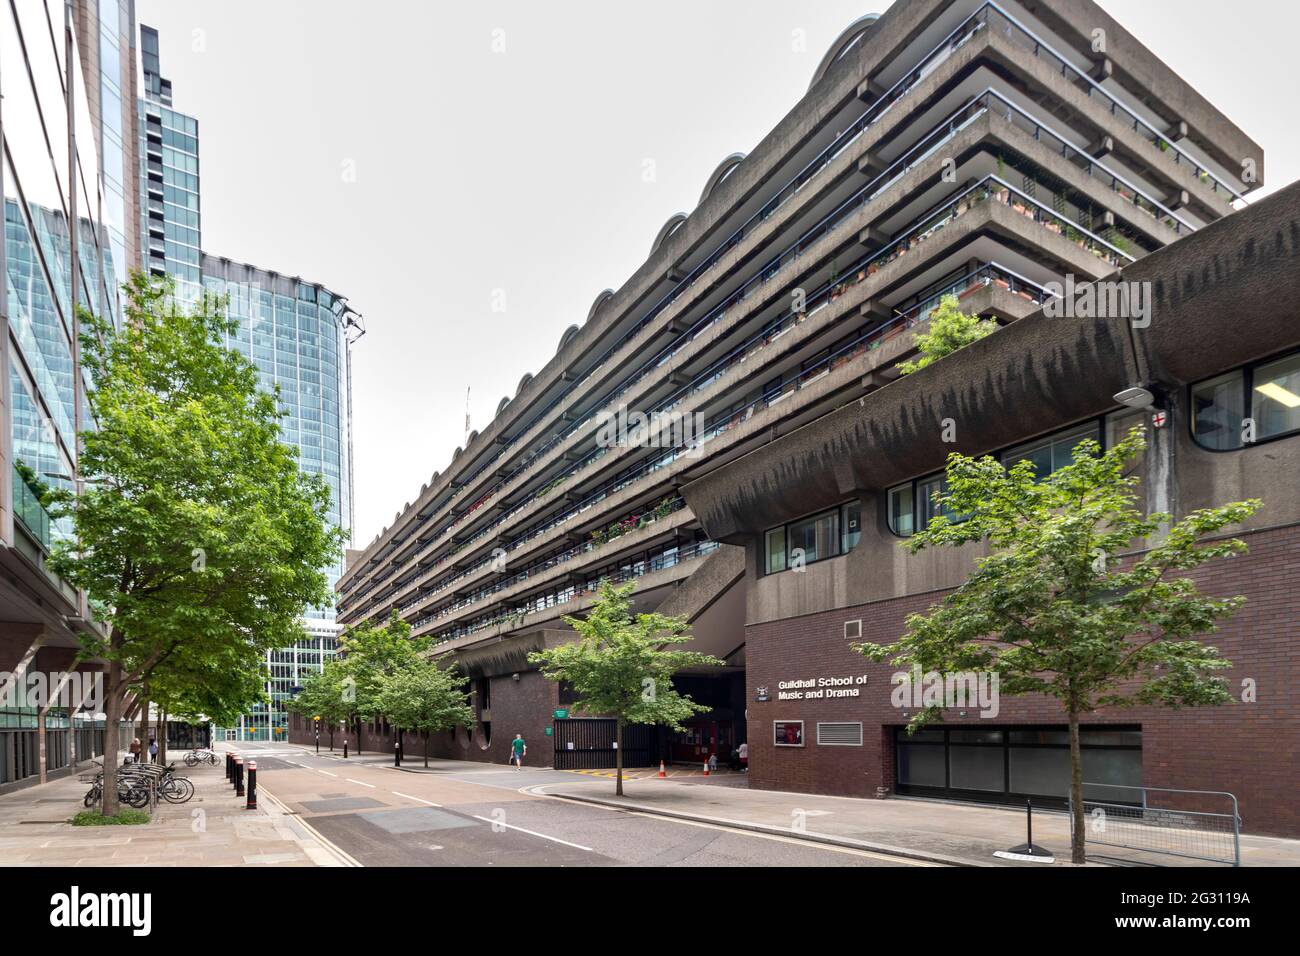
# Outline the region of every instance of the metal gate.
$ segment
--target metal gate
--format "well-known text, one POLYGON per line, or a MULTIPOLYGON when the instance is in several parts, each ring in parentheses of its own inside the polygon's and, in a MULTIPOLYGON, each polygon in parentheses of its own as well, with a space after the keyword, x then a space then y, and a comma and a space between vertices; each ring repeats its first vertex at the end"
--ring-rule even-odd
MULTIPOLYGON (((607 718, 569 718, 553 720, 554 768, 566 770, 611 769, 616 766, 616 720, 607 718)), ((654 766, 658 761, 658 730, 654 725, 626 725, 623 729, 623 767, 628 768, 654 766)))
POLYGON ((1236 796, 1227 792, 1197 791, 1084 783, 1086 791, 1104 789, 1115 803, 1084 798, 1085 844, 1118 847, 1192 859, 1240 866, 1240 818, 1236 796), (1173 797, 1157 797, 1156 802, 1167 806, 1153 806, 1150 794, 1177 795, 1173 797), (1198 808, 1219 805, 1219 812, 1198 808), (1182 809, 1168 804, 1180 804, 1199 809, 1182 809))

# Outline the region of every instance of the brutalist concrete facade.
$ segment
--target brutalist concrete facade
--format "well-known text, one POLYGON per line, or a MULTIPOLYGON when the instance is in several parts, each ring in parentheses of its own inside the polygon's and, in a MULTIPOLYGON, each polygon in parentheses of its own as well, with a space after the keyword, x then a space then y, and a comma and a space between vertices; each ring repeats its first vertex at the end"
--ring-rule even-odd
MULTIPOLYGON (((1036 313, 688 485, 684 495, 712 538, 745 549, 747 677, 753 786, 863 796, 895 791, 899 769, 895 730, 906 723, 906 713, 891 704, 893 666, 868 664, 848 646, 851 638, 883 644, 901 636, 907 613, 924 611, 964 580, 980 547, 908 554, 888 524, 886 490, 911 477, 940 470, 949 451, 984 455, 1089 419, 1102 422, 1108 442, 1150 415, 1120 407, 1113 396, 1137 382, 1156 388, 1168 417, 1164 428, 1154 429, 1140 472, 1148 506, 1180 516, 1228 501, 1260 497, 1263 508, 1235 533, 1249 546, 1249 554, 1211 563, 1191 575, 1208 594, 1245 596, 1245 606, 1207 639, 1234 665, 1224 674, 1238 699, 1228 706, 1174 711, 1155 708, 1104 709, 1087 716, 1085 727, 1140 730, 1140 786, 1235 793, 1247 831, 1293 836, 1300 832, 1295 795, 1300 731, 1292 689, 1299 676, 1294 648, 1300 605, 1294 589, 1300 575, 1300 430, 1232 450, 1208 450, 1192 433, 1191 386, 1244 367, 1300 354, 1300 183, 1124 269, 1123 281, 1147 283, 1155 296, 1149 327, 1125 317, 1070 318, 1036 313), (859 500, 867 518, 857 548, 843 556, 809 565, 802 573, 764 573, 763 531, 847 498, 859 500), (862 722, 861 747, 777 747, 772 730, 775 721, 834 722, 862 722), (781 683, 821 674, 863 674, 866 686, 857 699, 778 700, 781 683), (956 421, 955 442, 943 441, 943 419, 956 421)), ((970 711, 945 710, 944 725, 961 733, 1063 726, 1060 704, 1048 699, 1004 699, 995 720, 970 711)))
MULTIPOLYGON (((475 679, 492 679, 493 711, 502 703, 495 681, 515 674, 477 656, 484 646, 522 649, 588 606, 599 579, 636 580, 638 607, 678 609, 692 619, 699 647, 725 659, 730 675, 744 673, 746 638, 739 556, 722 546, 681 492, 682 487, 866 396, 893 380, 942 295, 957 294, 964 309, 1012 325, 1047 302, 1053 282, 1097 280, 1234 212, 1263 176, 1261 148, 1090 2, 1000 3, 955 0, 906 0, 846 31, 823 61, 809 91, 753 150, 727 157, 710 175, 697 209, 668 218, 643 266, 620 287, 599 293, 585 321, 564 332, 555 356, 500 403, 495 420, 468 440, 366 548, 351 553, 339 590, 339 621, 346 626, 383 620, 395 610, 475 679), (637 412, 698 416, 702 438, 693 449, 602 444, 602 413, 637 412), (1095 49, 1095 29, 1106 31, 1105 53, 1095 49)), ((502 732, 541 734, 551 715, 540 708, 527 728, 505 728, 495 716, 486 748, 447 755, 488 756, 502 732)))

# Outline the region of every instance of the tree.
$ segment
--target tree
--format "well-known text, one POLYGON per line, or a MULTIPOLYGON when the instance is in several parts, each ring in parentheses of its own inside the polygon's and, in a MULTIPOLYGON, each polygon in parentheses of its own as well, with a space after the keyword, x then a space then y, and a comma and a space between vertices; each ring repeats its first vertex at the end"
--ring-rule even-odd
POLYGON ((475 721, 474 709, 469 703, 465 689, 469 679, 431 661, 421 661, 400 669, 381 679, 376 700, 379 710, 398 728, 399 742, 402 729, 408 729, 422 733, 425 739, 424 766, 428 766, 429 737, 434 732, 453 728, 458 725, 472 726, 475 721))
POLYGON ((619 588, 602 579, 597 600, 585 618, 565 617, 565 621, 578 632, 579 640, 528 655, 549 680, 569 682, 578 698, 573 707, 586 713, 612 716, 616 721, 616 795, 623 795, 623 727, 629 723, 663 725, 681 732, 686 718, 711 709, 677 693, 672 684, 672 675, 688 667, 721 666, 723 661, 699 652, 666 650, 662 648, 691 641, 686 620, 657 613, 631 614, 629 597, 636 585, 633 581, 619 588))
POLYGON ((355 718, 355 681, 350 678, 342 661, 336 659, 325 662, 321 671, 304 681, 302 690, 291 700, 287 702, 287 709, 310 719, 320 718, 328 730, 330 750, 334 749, 335 726, 355 718))
POLYGON ((357 752, 361 750, 360 721, 372 719, 385 713, 379 702, 379 695, 386 678, 423 661, 422 653, 430 646, 428 638, 412 639, 410 626, 394 610, 388 621, 378 626, 368 624, 346 631, 340 640, 340 660, 345 680, 351 680, 355 697, 348 719, 357 726, 357 752))
POLYGON ((81 495, 61 494, 54 507, 72 518, 75 538, 54 546, 50 567, 72 585, 86 590, 103 632, 82 638, 82 655, 107 660, 104 816, 117 812, 115 773, 119 721, 127 697, 170 669, 180 672, 214 660, 243 674, 271 648, 291 645, 304 636, 299 618, 307 606, 329 604, 331 596, 324 568, 336 560, 345 534, 327 522, 331 492, 325 480, 300 472, 293 450, 281 443, 278 395, 260 389, 253 363, 222 345, 236 325, 225 318, 218 301, 205 297, 191 310, 177 304, 167 284, 156 284, 137 272, 126 286, 126 314, 120 328, 84 313, 81 341, 83 364, 93 386, 86 392, 94 427, 82 433, 78 476, 85 485, 81 495))
MULTIPOLYGON (((1215 673, 1232 665, 1199 639, 1244 602, 1242 597, 1216 598, 1202 594, 1193 580, 1179 575, 1212 560, 1244 552, 1245 544, 1235 539, 1204 539, 1253 515, 1261 503, 1255 499, 1192 512, 1175 524, 1168 513, 1143 514, 1136 505, 1138 479, 1125 469, 1146 447, 1140 426, 1104 454, 1091 439, 1075 446, 1072 463, 1040 481, 1027 459, 1007 469, 989 456, 977 460, 953 453, 947 463, 947 493, 935 495, 942 513, 904 545, 912 551, 986 541, 990 548, 965 583, 927 613, 908 615, 904 637, 890 645, 854 644, 869 659, 936 673, 992 672, 998 674, 1000 692, 1012 695, 1041 694, 1058 699, 1069 724, 1073 821, 1072 861, 1084 863, 1083 783, 1079 733, 1080 716, 1102 706, 1162 705, 1171 707, 1217 705, 1230 700, 1225 680, 1215 673)), ((940 706, 920 710, 908 726, 911 731, 941 715, 940 706)))
POLYGON ((929 332, 916 335, 916 343, 920 352, 920 358, 900 363, 897 367, 902 374, 906 375, 924 368, 938 360, 990 334, 999 327, 997 321, 966 314, 961 311, 957 297, 952 294, 941 298, 940 303, 929 316, 929 332))

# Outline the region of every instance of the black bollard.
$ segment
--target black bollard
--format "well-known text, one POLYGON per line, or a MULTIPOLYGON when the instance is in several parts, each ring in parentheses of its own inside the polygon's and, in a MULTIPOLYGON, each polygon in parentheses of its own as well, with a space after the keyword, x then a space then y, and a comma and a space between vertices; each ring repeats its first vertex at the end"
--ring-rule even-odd
POLYGON ((248 772, 247 795, 245 809, 249 810, 253 810, 257 809, 256 789, 256 761, 250 761, 248 767, 248 772))
POLYGON ((315 751, 317 755, 319 755, 320 749, 320 734, 316 732, 315 737, 315 751))
POLYGON ((345 760, 348 756, 348 742, 346 738, 345 737, 343 752, 343 756, 345 760))
POLYGON ((232 780, 233 755, 231 752, 227 752, 225 756, 225 777, 228 782, 232 780))
POLYGON ((244 766, 242 758, 236 758, 236 767, 235 786, 236 796, 245 796, 244 777, 244 766))
POLYGON ((394 750, 395 756, 395 767, 401 767, 401 745, 400 740, 395 740, 394 750))

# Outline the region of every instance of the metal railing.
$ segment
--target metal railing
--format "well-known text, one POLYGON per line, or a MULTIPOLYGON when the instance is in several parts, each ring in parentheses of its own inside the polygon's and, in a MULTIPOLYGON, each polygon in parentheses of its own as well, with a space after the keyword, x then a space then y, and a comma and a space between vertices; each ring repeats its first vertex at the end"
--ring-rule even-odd
MULTIPOLYGON (((1103 790, 1113 802, 1084 797, 1085 844, 1115 847, 1189 859, 1240 865, 1240 818, 1236 796, 1227 792, 1190 790, 1084 783, 1085 792, 1103 790), (1151 805, 1150 794, 1170 794, 1179 796, 1161 802, 1203 806, 1219 803, 1225 808, 1217 812, 1151 805)), ((1071 812, 1071 828, 1075 819, 1071 812)))
MULTIPOLYGON (((1239 200, 1243 195, 1167 139, 993 0, 987 0, 923 57, 797 173, 777 194, 699 263, 591 366, 585 374, 521 428, 514 440, 504 443, 499 451, 460 483, 467 486, 498 462, 538 424, 596 374, 612 356, 733 248, 835 159, 941 63, 992 22, 1004 25, 1004 33, 1038 56, 1051 56, 1065 73, 1084 83, 1089 97, 1102 96, 1113 115, 1119 115, 1163 151, 1172 150, 1177 163, 1190 165, 1193 173, 1217 192, 1222 188, 1239 200)), ((796 255, 810 242, 820 237, 847 208, 874 197, 873 187, 882 181, 886 187, 902 172, 890 172, 923 159, 938 143, 917 159, 920 146, 935 134, 931 133, 899 160, 763 268, 757 275, 678 339, 678 349, 695 338, 703 328, 717 320, 729 305, 746 295, 754 281, 766 281, 792 251, 796 255)), ((1112 190, 1180 233, 1191 225, 1099 162, 1092 159, 991 88, 974 99, 991 96, 1059 141, 1065 156, 1072 151, 1090 160, 1110 177, 1112 190)), ((505 484, 543 455, 590 421, 590 415, 539 447, 447 526, 459 523, 492 498, 505 484)), ((649 370, 657 367, 672 356, 660 353, 601 403, 622 393, 649 370)), ((374 580, 354 596, 357 601, 381 585, 374 580)), ((455 491, 447 501, 455 500, 461 492, 455 491)), ((950 128, 944 139, 956 134, 950 128)))
POLYGON ((48 511, 41 502, 39 495, 15 465, 12 470, 13 506, 13 513, 22 525, 47 553, 51 544, 51 519, 48 511))

